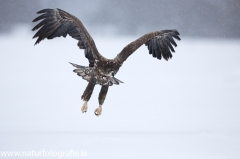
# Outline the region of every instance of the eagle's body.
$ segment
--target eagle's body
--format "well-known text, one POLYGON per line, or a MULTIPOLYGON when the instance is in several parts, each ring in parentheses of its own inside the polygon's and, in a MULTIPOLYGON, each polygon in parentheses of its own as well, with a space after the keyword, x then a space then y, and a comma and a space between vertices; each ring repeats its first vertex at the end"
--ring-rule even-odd
POLYGON ((138 39, 129 44, 113 59, 108 59, 102 56, 98 51, 94 41, 83 25, 81 21, 74 16, 60 9, 44 9, 36 13, 43 14, 32 21, 35 22, 39 20, 43 20, 32 29, 33 31, 39 29, 33 38, 39 37, 38 38, 35 44, 46 38, 51 39, 62 36, 65 37, 69 35, 78 41, 78 45, 80 49, 84 49, 85 56, 89 61, 89 66, 81 66, 76 64, 70 63, 77 68, 73 71, 89 82, 87 87, 82 96, 82 98, 85 102, 82 108, 82 112, 87 112, 87 103, 90 99, 95 85, 99 83, 102 87, 99 96, 99 107, 94 111, 97 116, 101 115, 102 109, 102 105, 105 99, 109 86, 115 85, 123 82, 114 77, 117 73, 125 60, 141 46, 144 44, 148 47, 149 52, 154 58, 167 60, 172 57, 171 51, 175 52, 172 45, 177 46, 173 38, 180 40, 178 30, 165 30, 153 32, 144 35, 138 39))
POLYGON ((106 85, 111 86, 114 84, 124 83, 122 82, 114 77, 114 76, 118 71, 121 65, 120 65, 113 60, 109 60, 101 61, 95 60, 94 65, 94 67, 89 67, 81 66, 76 64, 70 63, 77 68, 73 71, 78 74, 76 75, 83 76, 81 77, 89 82, 91 78, 95 78, 96 80, 96 84, 102 85, 106 85))

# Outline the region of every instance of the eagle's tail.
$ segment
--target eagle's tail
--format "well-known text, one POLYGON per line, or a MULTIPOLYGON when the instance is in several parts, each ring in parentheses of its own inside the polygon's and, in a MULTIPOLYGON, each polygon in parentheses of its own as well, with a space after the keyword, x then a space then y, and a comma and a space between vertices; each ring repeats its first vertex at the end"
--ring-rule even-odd
POLYGON ((88 68, 90 67, 88 67, 79 65, 72 63, 68 62, 71 64, 75 67, 77 68, 72 71, 76 73, 77 73, 78 76, 80 76, 85 80, 90 81, 91 77, 91 74, 92 70, 88 68))

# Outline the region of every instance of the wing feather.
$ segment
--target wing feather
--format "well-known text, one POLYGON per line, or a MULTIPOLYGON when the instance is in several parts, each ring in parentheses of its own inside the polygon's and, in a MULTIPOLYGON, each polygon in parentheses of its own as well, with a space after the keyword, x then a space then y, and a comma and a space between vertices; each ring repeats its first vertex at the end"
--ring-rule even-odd
POLYGON ((37 39, 35 45, 39 43, 46 38, 51 39, 62 36, 65 37, 69 35, 73 38, 79 41, 78 45, 80 49, 85 49, 85 55, 88 59, 90 63, 90 67, 93 67, 94 63, 94 60, 97 59, 102 58, 101 54, 99 53, 97 49, 94 41, 80 20, 74 16, 60 9, 44 9, 36 13, 41 15, 34 19, 33 22, 38 22, 36 21, 43 20, 35 26, 32 30, 33 31, 38 30, 36 34, 32 37, 37 39))
POLYGON ((178 31, 176 30, 164 30, 160 31, 153 32, 146 34, 143 36, 132 42, 125 47, 123 49, 117 56, 115 59, 121 63, 122 63, 134 52, 142 45, 144 44, 147 46, 150 55, 151 53, 154 58, 157 57, 157 59, 161 60, 163 58, 166 60, 172 58, 172 52, 176 52, 175 51, 173 47, 174 46, 176 47, 177 45, 173 38, 178 39, 176 40, 181 40, 179 36, 180 35, 178 31))

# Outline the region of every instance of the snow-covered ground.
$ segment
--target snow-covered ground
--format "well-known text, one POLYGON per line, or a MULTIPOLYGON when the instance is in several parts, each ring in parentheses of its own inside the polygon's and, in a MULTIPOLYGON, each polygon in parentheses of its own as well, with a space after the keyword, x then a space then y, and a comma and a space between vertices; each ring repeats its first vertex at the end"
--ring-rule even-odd
MULTIPOLYGON (((122 85, 110 87, 106 100, 103 106, 103 115, 97 118, 93 112, 98 106, 98 95, 101 87, 97 85, 89 104, 89 108, 87 114, 82 114, 80 110, 82 105, 81 96, 88 83, 72 72, 73 68, 68 62, 72 62, 82 65, 88 65, 88 61, 85 59, 83 51, 78 49, 76 40, 69 38, 59 38, 52 40, 45 40, 39 45, 34 46, 33 34, 23 29, 19 29, 10 34, 0 35, 0 145, 0 151, 53 150, 57 151, 66 150, 85 150, 88 154, 88 158, 166 158, 201 159, 206 158, 213 159, 217 158, 236 159, 240 158, 240 45, 240 40, 191 39, 183 36, 181 41, 177 41, 178 46, 172 60, 166 61, 153 59, 148 53, 147 49, 144 45, 132 55, 124 64, 116 76, 120 80, 125 81, 122 85)), ((113 58, 126 45, 138 37, 100 36, 92 35, 100 52, 108 58, 113 58)))

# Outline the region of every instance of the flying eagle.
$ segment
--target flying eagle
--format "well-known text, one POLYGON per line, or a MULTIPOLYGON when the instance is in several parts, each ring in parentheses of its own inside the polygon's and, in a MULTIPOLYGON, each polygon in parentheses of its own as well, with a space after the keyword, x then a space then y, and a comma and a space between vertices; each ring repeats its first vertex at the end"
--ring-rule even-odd
POLYGON ((142 45, 145 44, 149 50, 149 54, 153 54, 151 55, 159 60, 163 59, 167 60, 173 57, 171 52, 175 52, 173 46, 177 46, 173 38, 180 40, 179 36, 179 32, 176 30, 164 30, 152 32, 146 34, 124 47, 122 51, 113 59, 108 59, 102 56, 99 52, 95 44, 93 39, 84 26, 80 20, 74 16, 60 9, 44 9, 36 13, 41 15, 34 19, 33 22, 42 21, 35 26, 32 31, 38 30, 36 34, 32 37, 37 39, 35 45, 39 43, 46 38, 51 39, 58 37, 70 35, 74 39, 78 40, 78 44, 77 44, 80 49, 84 49, 85 56, 89 62, 89 66, 83 66, 71 63, 76 69, 72 70, 84 79, 88 81, 88 84, 81 98, 85 101, 81 109, 83 113, 87 112, 87 103, 90 99, 94 88, 96 84, 102 85, 99 95, 98 99, 99 103, 99 107, 94 111, 95 115, 100 116, 102 113, 102 106, 106 97, 108 90, 108 88, 114 84, 118 85, 118 84, 123 82, 115 77, 120 68, 125 60, 133 53, 142 45))

